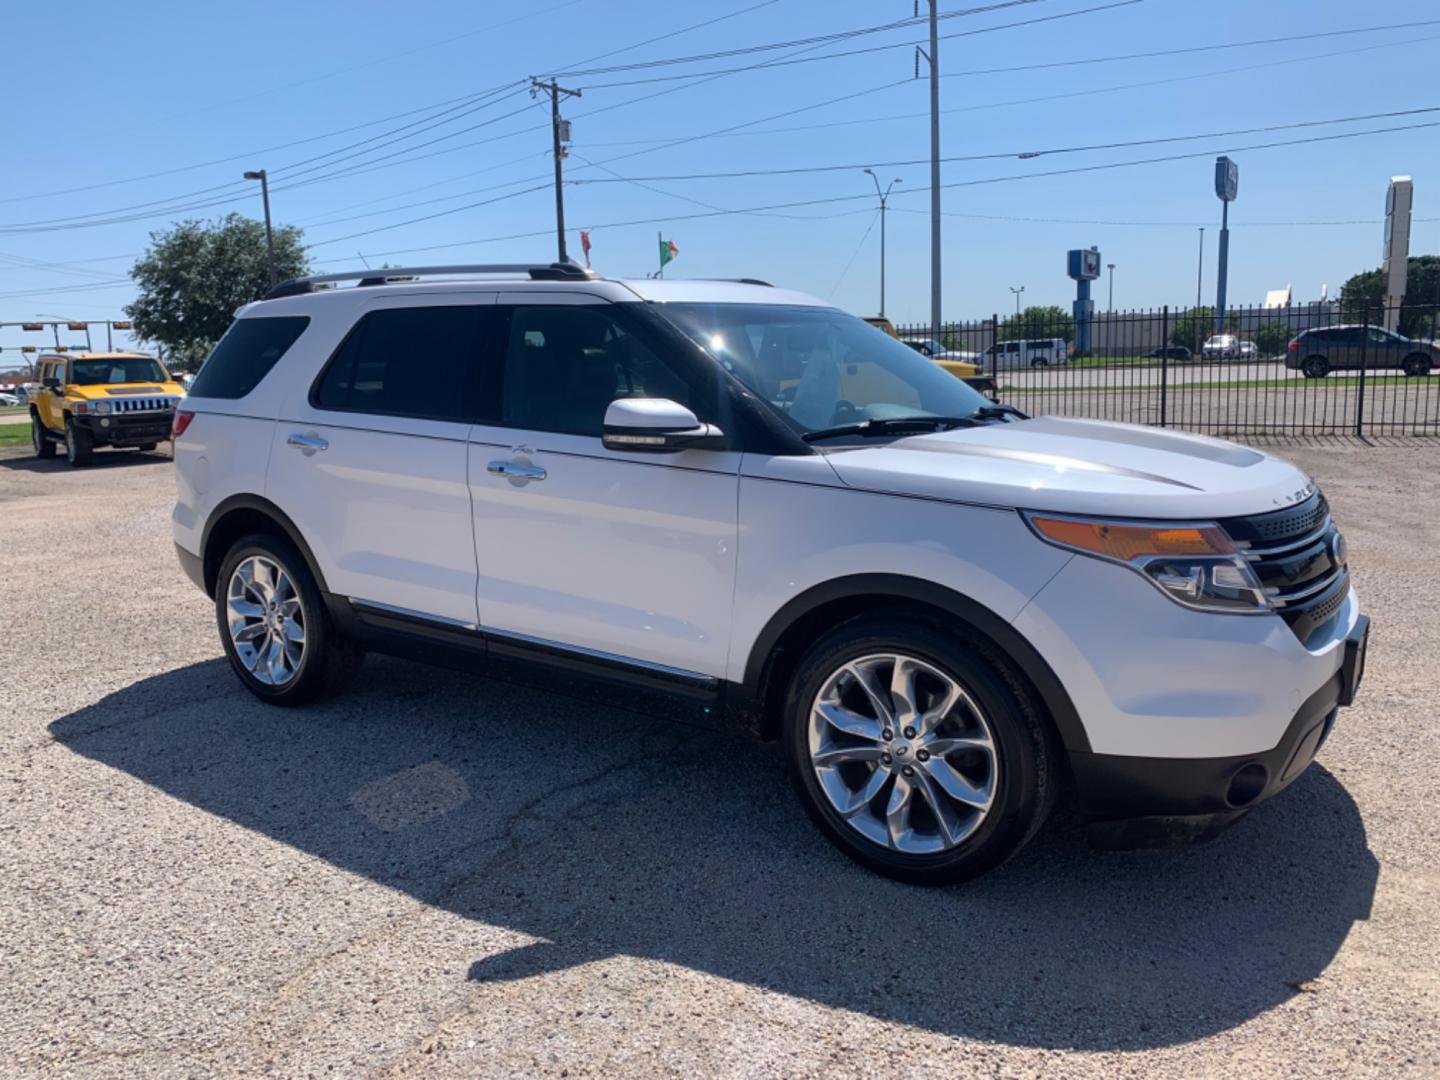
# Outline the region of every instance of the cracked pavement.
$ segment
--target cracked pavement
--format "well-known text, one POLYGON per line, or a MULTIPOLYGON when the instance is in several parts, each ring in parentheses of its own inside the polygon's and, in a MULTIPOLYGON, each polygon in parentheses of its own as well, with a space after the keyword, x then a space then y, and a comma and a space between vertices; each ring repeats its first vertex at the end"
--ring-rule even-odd
POLYGON ((1214 844, 1195 849, 1122 855, 1091 853, 1071 823, 1058 821, 1006 868, 964 888, 922 891, 867 874, 830 849, 794 801, 775 750, 537 691, 372 656, 350 694, 302 711, 267 708, 240 690, 220 656, 211 608, 175 565, 167 522, 174 484, 165 454, 101 454, 90 471, 0 456, 0 1073, 7 1076, 382 1075, 1136 1075, 1433 1076, 1440 1072, 1440 741, 1433 663, 1440 639, 1428 554, 1440 547, 1440 448, 1414 443, 1374 448, 1339 442, 1280 448, 1322 482, 1348 535, 1359 591, 1375 621, 1367 683, 1309 773, 1214 844))

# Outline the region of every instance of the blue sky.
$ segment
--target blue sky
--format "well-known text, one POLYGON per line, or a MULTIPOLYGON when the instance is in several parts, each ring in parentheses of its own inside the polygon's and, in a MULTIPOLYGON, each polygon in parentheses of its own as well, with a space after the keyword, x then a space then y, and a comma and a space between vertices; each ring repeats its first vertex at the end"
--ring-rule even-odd
MULTIPOLYGON (((550 259, 554 248, 547 112, 517 87, 484 101, 474 96, 533 74, 635 63, 845 31, 910 17, 910 0, 727 0, 704 4, 633 0, 535 0, 527 5, 429 0, 396 3, 253 0, 243 6, 152 1, 136 6, 83 1, 7 5, 7 131, 0 153, 0 322, 50 314, 89 319, 118 318, 132 291, 122 278, 150 232, 178 217, 260 212, 258 187, 239 182, 244 168, 270 169, 275 220, 304 226, 318 269, 353 269, 365 258, 397 264, 550 259), (135 220, 92 226, 95 215, 148 216, 135 220), (709 19, 711 25, 633 47, 709 19), (215 202, 180 214, 170 203, 215 202), (55 219, 46 232, 14 230, 55 219)), ((1440 41, 1440 10, 1429 0, 1359 6, 1334 0, 1140 0, 1099 10, 1108 0, 1036 0, 943 21, 941 46, 943 155, 1010 155, 944 165, 944 230, 946 318, 975 318, 1014 307, 1010 286, 1025 285, 1024 302, 1069 304, 1064 250, 1095 243, 1114 264, 1116 307, 1187 304, 1195 295, 1198 225, 1206 224, 1206 299, 1213 297, 1219 206, 1211 187, 1214 152, 1231 151, 1242 167, 1240 199, 1232 208, 1230 302, 1258 302, 1266 289, 1292 284, 1299 301, 1379 263, 1384 190, 1393 173, 1416 178, 1414 253, 1437 250, 1440 127, 1269 149, 1241 149, 1258 143, 1440 121, 1432 114, 1019 159, 1020 152, 1245 129, 1440 106, 1426 73, 1440 41), (1177 55, 1042 65, 1263 39, 1285 40, 1177 55), (1037 173, 1188 153, 1193 159, 1037 177, 1037 173), (1428 20, 1435 25, 1363 33, 1368 27, 1428 20)), ((860 165, 926 159, 928 84, 911 79, 922 28, 904 27, 828 44, 633 71, 562 77, 585 95, 564 105, 574 136, 568 179, 566 198, 572 251, 579 227, 592 226, 596 268, 615 277, 652 271, 659 231, 681 249, 670 275, 766 277, 866 314, 877 308, 879 244, 873 188, 860 165), (898 47, 695 80, 604 85, 883 46, 898 47), (685 181, 685 174, 821 167, 854 166, 827 171, 685 181), (713 212, 817 201, 764 213, 713 212)), ((889 218, 889 314, 899 322, 928 317, 927 166, 876 165, 882 179, 900 177, 889 218)), ((946 0, 942 13, 975 6, 975 0, 946 0)), ((28 340, 6 328, 0 345, 28 340)))

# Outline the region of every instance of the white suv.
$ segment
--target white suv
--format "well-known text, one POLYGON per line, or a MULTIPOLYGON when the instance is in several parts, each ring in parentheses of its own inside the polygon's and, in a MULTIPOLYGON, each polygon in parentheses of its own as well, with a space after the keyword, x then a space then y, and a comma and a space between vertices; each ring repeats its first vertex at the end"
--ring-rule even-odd
POLYGON ((1350 585, 1344 545, 1319 491, 1291 464, 1238 445, 1151 428, 1026 415, 993 404, 902 343, 815 299, 756 282, 607 280, 558 264, 400 270, 404 283, 341 274, 286 283, 244 310, 205 364, 176 418, 174 536, 184 569, 214 600, 222 646, 242 683, 264 701, 292 705, 340 690, 368 649, 480 670, 782 742, 799 796, 821 829, 845 852, 879 872, 921 883, 955 882, 997 865, 1034 834, 1062 790, 1077 801, 1099 843, 1123 846, 1210 835, 1292 781, 1310 761, 1361 677, 1368 622, 1350 585))

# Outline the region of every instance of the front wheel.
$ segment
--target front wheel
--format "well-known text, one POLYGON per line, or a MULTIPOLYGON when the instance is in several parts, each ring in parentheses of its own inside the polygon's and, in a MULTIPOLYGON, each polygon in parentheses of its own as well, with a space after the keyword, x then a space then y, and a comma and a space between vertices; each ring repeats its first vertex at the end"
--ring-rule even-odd
POLYGON ((1035 704, 978 644, 926 623, 898 620, 863 620, 844 625, 817 642, 802 659, 787 696, 785 738, 792 781, 808 812, 828 838, 850 857, 883 875, 918 884, 941 885, 967 880, 1001 864, 1021 848, 1043 822, 1055 798, 1048 739, 1035 704))
POLYGON ((56 445, 49 437, 45 428, 38 415, 32 413, 32 444, 36 458, 42 459, 52 458, 56 452, 56 445))
POLYGON ((90 431, 76 426, 73 421, 67 419, 65 430, 65 442, 67 459, 70 465, 77 467, 87 466, 92 463, 94 446, 93 436, 90 431))
POLYGON ((1330 372, 1330 365, 1326 358, 1321 356, 1312 356, 1305 359, 1302 364, 1301 369, 1305 377, 1313 379, 1324 378, 1330 372))
POLYGON ((261 700, 278 705, 296 705, 332 696, 349 684, 364 658, 360 645, 339 633, 325 608, 318 588, 299 552, 287 541, 271 534, 256 534, 239 540, 224 557, 216 582, 216 617, 225 654, 242 683, 261 700))

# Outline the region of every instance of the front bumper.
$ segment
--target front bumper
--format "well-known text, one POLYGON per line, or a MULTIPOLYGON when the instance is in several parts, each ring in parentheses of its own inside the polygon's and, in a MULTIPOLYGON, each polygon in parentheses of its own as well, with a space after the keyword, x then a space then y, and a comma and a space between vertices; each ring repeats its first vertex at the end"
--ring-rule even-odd
POLYGON ((126 414, 93 414, 72 416, 72 421, 77 427, 90 432, 96 445, 122 446, 135 446, 169 440, 174 415, 172 410, 126 414))
POLYGON ((1364 670, 1370 620, 1362 614, 1346 636, 1341 667, 1295 712, 1278 743, 1265 752, 1213 758, 1152 758, 1070 751, 1069 760, 1080 808, 1087 820, 1090 840, 1097 847, 1126 849, 1207 840, 1295 781, 1311 763, 1328 736, 1342 706, 1352 704, 1364 670))

